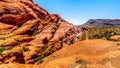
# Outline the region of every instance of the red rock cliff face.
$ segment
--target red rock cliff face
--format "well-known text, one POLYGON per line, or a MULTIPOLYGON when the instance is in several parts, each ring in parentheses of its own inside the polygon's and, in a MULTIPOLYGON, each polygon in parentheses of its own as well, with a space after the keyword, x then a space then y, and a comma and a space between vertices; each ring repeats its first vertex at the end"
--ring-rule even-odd
POLYGON ((43 56, 46 56, 61 48, 65 44, 69 45, 74 43, 74 42, 78 40, 77 36, 80 34, 80 29, 62 19, 59 15, 55 14, 50 14, 45 10, 32 2, 32 0, 1 0, 0 3, 0 50, 0 59, 1 63, 5 63, 5 62, 9 63, 10 62, 29 63, 38 63, 40 59, 39 58, 43 56))

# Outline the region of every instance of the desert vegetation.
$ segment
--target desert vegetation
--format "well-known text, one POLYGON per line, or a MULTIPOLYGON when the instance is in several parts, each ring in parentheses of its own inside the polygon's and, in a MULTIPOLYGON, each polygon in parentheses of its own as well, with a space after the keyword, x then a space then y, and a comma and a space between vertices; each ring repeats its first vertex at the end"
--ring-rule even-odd
POLYGON ((110 37, 115 35, 120 35, 120 28, 94 28, 94 29, 92 29, 92 30, 88 31, 87 32, 83 33, 83 39, 86 39, 86 36, 88 36, 88 39, 107 39, 108 41, 110 37), (87 35, 86 34, 87 34, 87 35))

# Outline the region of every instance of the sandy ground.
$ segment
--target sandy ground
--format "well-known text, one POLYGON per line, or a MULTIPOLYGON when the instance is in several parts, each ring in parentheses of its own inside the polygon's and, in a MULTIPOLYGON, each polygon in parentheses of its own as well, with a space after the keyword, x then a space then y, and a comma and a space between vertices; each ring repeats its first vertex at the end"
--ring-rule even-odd
POLYGON ((45 58, 43 63, 40 65, 26 65, 12 64, 0 65, 0 68, 28 68, 32 67, 33 68, 120 68, 120 46, 116 44, 118 44, 118 43, 110 41, 98 39, 99 40, 87 40, 78 42, 70 46, 63 47, 62 49, 56 52, 45 58))

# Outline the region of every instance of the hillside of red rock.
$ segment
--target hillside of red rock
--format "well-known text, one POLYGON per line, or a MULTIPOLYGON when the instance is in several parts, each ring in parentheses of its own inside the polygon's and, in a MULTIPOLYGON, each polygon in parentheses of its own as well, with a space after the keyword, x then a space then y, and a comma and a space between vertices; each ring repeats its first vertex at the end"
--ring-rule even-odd
POLYGON ((42 63, 41 59, 45 58, 45 57, 54 52, 62 48, 64 44, 65 46, 70 45, 77 41, 78 40, 77 36, 78 37, 80 33, 80 29, 69 23, 56 14, 50 14, 45 10, 32 2, 32 0, 0 0, 0 64, 8 63, 12 63, 31 64, 37 64, 42 63))
POLYGON ((79 41, 83 33, 81 32, 86 32, 92 29, 92 28, 81 28, 76 27, 63 19, 58 15, 56 14, 50 14, 44 9, 35 4, 34 4, 32 0, 0 0, 0 68, 50 68, 120 68, 120 44, 119 39, 120 41, 120 36, 118 35, 110 37, 110 41, 103 39, 105 40, 100 39, 88 40, 90 38, 87 38, 87 32, 86 35, 87 40, 83 40, 79 41))
POLYGON ((30 67, 35 68, 120 68, 120 48, 119 44, 120 42, 114 42, 100 39, 97 39, 93 40, 86 40, 78 42, 70 46, 67 46, 55 52, 42 60, 45 61, 39 65, 22 64, 13 64, 15 63, 4 64, 0 65, 0 68, 28 68, 32 68, 30 67))

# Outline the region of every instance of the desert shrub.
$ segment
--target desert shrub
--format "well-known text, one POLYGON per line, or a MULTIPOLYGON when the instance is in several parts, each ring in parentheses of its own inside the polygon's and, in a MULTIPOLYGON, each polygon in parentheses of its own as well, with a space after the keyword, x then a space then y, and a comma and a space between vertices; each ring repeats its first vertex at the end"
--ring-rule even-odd
POLYGON ((23 49, 24 52, 30 51, 30 49, 28 47, 24 46, 23 49))
POLYGON ((120 35, 120 28, 94 28, 96 29, 92 29, 92 30, 87 32, 88 38, 91 39, 97 39, 104 38, 109 39, 111 36, 116 35, 120 35))
POLYGON ((47 51, 48 46, 46 44, 42 49, 43 53, 46 49, 47 51))
POLYGON ((0 47, 0 54, 4 51, 8 50, 12 50, 12 48, 11 47, 7 48, 3 47, 0 47))
POLYGON ((35 58, 36 64, 42 63, 43 62, 43 58, 47 57, 49 55, 48 52, 46 52, 41 56, 37 56, 39 57, 35 58))

